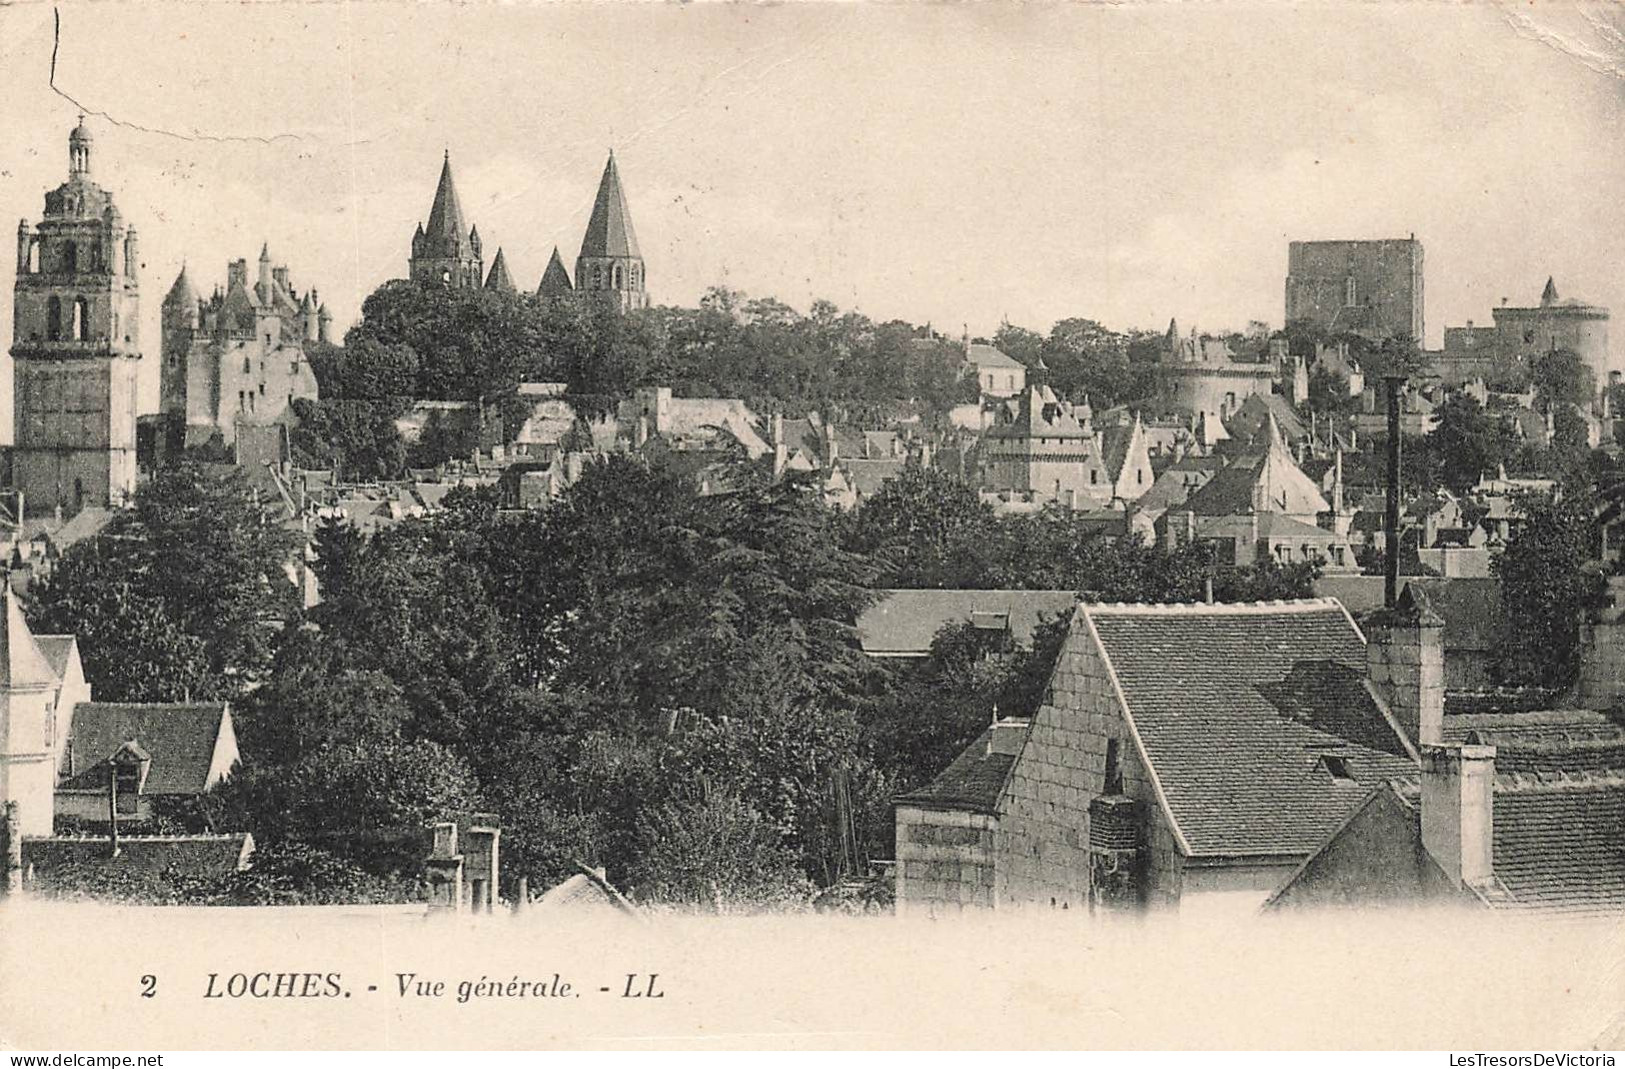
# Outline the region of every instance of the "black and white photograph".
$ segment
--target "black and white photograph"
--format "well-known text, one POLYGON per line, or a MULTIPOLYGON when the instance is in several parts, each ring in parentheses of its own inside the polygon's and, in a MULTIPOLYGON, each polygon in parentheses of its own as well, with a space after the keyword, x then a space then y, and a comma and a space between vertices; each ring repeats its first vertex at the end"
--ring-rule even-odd
POLYGON ((44 0, 0 4, 0 219, 18 219, 0 310, 0 1045, 11 1066, 162 1066, 190 1051, 344 1051, 372 1066, 418 1050, 1057 1050, 1413 1051, 1412 1065, 1610 1066, 1625 1043, 1625 332, 1610 321, 1625 302, 1625 7, 1618 3, 763 3, 44 0))

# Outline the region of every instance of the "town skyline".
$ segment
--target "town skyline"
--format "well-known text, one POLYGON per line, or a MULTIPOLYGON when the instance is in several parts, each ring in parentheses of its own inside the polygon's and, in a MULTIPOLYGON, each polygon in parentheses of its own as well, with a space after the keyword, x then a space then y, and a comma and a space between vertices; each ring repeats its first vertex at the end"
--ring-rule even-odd
POLYGON ((226 262, 269 248, 301 287, 318 287, 342 334, 374 287, 405 274, 412 228, 426 217, 443 152, 449 151, 468 217, 524 290, 534 289, 554 245, 572 263, 606 153, 615 150, 647 260, 654 303, 693 304, 714 284, 804 307, 821 297, 879 320, 898 318, 987 336, 1004 320, 1038 330, 1077 314, 1119 329, 1240 329, 1253 319, 1279 325, 1288 240, 1418 236, 1427 251, 1427 346, 1437 347, 1444 327, 1486 321, 1495 303, 1532 304, 1548 274, 1565 294, 1625 307, 1608 236, 1625 226, 1625 179, 1606 157, 1622 105, 1614 80, 1497 9, 1225 13, 1085 8, 987 16, 949 9, 521 9, 351 12, 320 7, 196 13, 185 33, 157 35, 136 55, 103 46, 160 22, 148 9, 100 9, 97 21, 63 8, 53 92, 51 12, 9 8, 5 68, 17 122, 0 192, 13 217, 30 218, 66 170, 65 138, 82 104, 97 138, 96 174, 143 236, 143 352, 155 353, 157 304, 184 262, 203 293, 224 282, 226 262), (454 44, 511 19, 502 55, 471 56, 454 44), (259 50, 298 49, 315 63, 309 74, 249 62, 259 50), (384 77, 381 48, 412 58, 410 78, 384 77), (1303 98, 1282 106, 1278 81, 1300 78, 1303 98), (1564 123, 1546 122, 1553 98, 1565 101, 1564 123), (974 61, 977 79, 949 77, 974 61))

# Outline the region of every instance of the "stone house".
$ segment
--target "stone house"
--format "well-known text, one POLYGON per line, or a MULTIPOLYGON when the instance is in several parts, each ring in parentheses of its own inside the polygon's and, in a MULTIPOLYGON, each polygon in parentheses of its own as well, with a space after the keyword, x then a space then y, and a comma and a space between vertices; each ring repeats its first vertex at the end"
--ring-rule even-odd
POLYGON ((1332 599, 1234 605, 1078 605, 1040 707, 1031 719, 1005 719, 994 724, 929 785, 895 799, 899 908, 902 912, 932 912, 973 907, 1122 908, 1250 911, 1296 870, 1377 786, 1417 769, 1417 711, 1434 692, 1442 695, 1442 663, 1424 660, 1415 607, 1378 629, 1369 645, 1347 612, 1332 599))

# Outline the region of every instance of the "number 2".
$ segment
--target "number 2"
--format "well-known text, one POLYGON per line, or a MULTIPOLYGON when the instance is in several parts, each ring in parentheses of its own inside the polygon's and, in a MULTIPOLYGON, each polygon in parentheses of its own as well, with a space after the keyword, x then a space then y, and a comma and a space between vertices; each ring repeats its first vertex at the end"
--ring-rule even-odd
POLYGON ((157 979, 155 975, 149 974, 141 976, 140 981, 143 987, 140 997, 147 998, 151 998, 155 997, 156 991, 157 979))

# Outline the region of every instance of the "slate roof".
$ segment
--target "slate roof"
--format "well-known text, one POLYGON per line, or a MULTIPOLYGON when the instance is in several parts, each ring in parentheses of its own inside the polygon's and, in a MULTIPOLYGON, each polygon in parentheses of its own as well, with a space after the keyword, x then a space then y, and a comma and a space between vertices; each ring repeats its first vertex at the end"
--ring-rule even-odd
POLYGON ((1493 801, 1494 871, 1511 900, 1490 900, 1491 906, 1571 912, 1625 911, 1625 851, 1622 847, 1621 830, 1625 828, 1625 777, 1565 778, 1550 782, 1510 786, 1498 775, 1493 801))
POLYGON ((604 170, 580 251, 580 257, 609 257, 638 258, 640 254, 623 191, 614 155, 612 151, 604 170))
POLYGON ((229 873, 245 868, 254 848, 252 836, 245 832, 229 834, 172 836, 120 836, 120 855, 116 859, 107 857, 107 839, 100 837, 29 837, 23 841, 24 866, 43 874, 68 866, 82 866, 95 870, 175 871, 198 875, 229 873))
POLYGON ((51 687, 59 683, 61 676, 55 672, 36 641, 23 616, 16 597, 12 592, 9 583, 0 587, 0 614, 4 616, 0 623, 0 687, 51 687))
POLYGON ((1341 606, 1329 599, 1238 605, 1089 605, 1079 611, 1090 621, 1121 688, 1128 715, 1189 856, 1305 855, 1316 849, 1376 787, 1392 776, 1416 773, 1414 760, 1365 687, 1366 656, 1362 638, 1341 606), (1344 757, 1353 779, 1335 778, 1320 760, 1325 753, 1344 757))
POLYGON ((1018 755, 989 752, 990 737, 993 730, 990 726, 942 772, 928 784, 914 791, 895 797, 895 803, 930 809, 937 808, 959 810, 966 809, 996 815, 998 801, 1018 755))
POLYGON ((1211 480, 1188 497, 1183 506, 1197 515, 1221 516, 1246 514, 1256 510, 1309 514, 1325 512, 1330 508, 1315 482, 1302 472, 1287 449, 1279 428, 1273 418, 1266 416, 1262 443, 1254 443, 1260 451, 1238 459, 1218 471, 1211 480))
POLYGON ((500 246, 496 253, 484 284, 484 289, 513 293, 517 291, 507 267, 503 250, 500 246))
POLYGON ((859 616, 856 624, 863 651, 872 656, 926 656, 937 633, 947 624, 969 622, 974 615, 997 614, 1007 618, 1013 640, 1028 646, 1041 619, 1070 613, 1078 598, 1073 591, 983 590, 889 590, 859 616))
POLYGON ((889 481, 901 475, 906 468, 907 462, 904 458, 842 458, 837 461, 846 472, 851 486, 860 498, 866 498, 874 495, 889 481))
POLYGON ((72 750, 77 773, 58 787, 66 790, 98 789, 105 785, 105 772, 97 768, 126 742, 133 739, 154 756, 143 792, 150 794, 198 794, 207 789, 217 741, 232 729, 226 704, 112 703, 87 702, 75 705, 72 721, 72 750))
POLYGON ((993 346, 979 343, 971 343, 966 350, 966 362, 976 368, 1003 369, 1017 369, 1026 370, 1025 365, 993 346))

